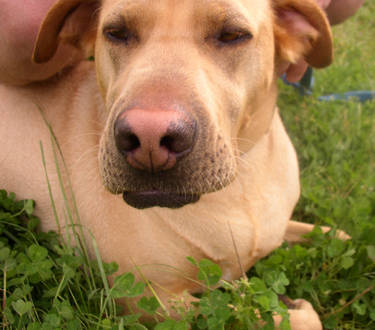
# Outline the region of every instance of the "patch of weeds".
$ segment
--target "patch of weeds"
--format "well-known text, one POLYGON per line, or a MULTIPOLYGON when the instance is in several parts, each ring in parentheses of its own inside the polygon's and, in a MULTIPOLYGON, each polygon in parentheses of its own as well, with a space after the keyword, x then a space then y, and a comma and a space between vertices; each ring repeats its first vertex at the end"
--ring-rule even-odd
POLYGON ((288 281, 281 273, 274 272, 273 274, 278 279, 277 284, 272 281, 268 281, 255 276, 249 279, 246 276, 238 280, 230 282, 220 280, 222 275, 221 270, 218 266, 211 261, 204 259, 198 262, 192 258, 187 259, 199 269, 198 275, 198 279, 202 281, 207 288, 202 294, 200 301, 194 304, 199 314, 189 321, 193 329, 255 329, 259 328, 266 329, 274 329, 274 322, 273 317, 276 313, 282 317, 282 321, 280 325, 280 329, 290 329, 289 318, 286 306, 279 299, 278 294, 283 294, 288 281), (220 289, 214 289, 212 288, 220 283, 220 289))
POLYGON ((316 227, 312 233, 307 236, 311 242, 301 245, 287 246, 287 244, 272 253, 268 258, 257 263, 250 273, 252 275, 266 278, 273 272, 283 272, 290 283, 286 288, 286 294, 294 299, 303 298, 311 302, 321 318, 325 329, 375 329, 375 245, 364 243, 355 243, 351 240, 344 241, 335 237, 335 230, 323 235, 320 228, 316 227))
POLYGON ((110 289, 105 278, 117 271, 117 264, 104 264, 100 258, 87 262, 78 249, 65 246, 60 236, 53 232, 44 233, 36 230, 40 220, 33 215, 34 202, 30 200, 17 201, 15 195, 0 191, 0 283, 2 291, 0 302, 2 317, 1 326, 5 329, 48 329, 55 328, 78 329, 154 329, 158 330, 181 329, 274 329, 273 315, 278 314, 283 318, 280 329, 290 329, 287 308, 279 299, 279 295, 286 295, 294 299, 303 298, 311 302, 322 319, 325 329, 370 329, 375 327, 375 245, 364 241, 354 244, 352 240, 343 241, 335 238, 335 231, 323 235, 318 227, 308 236, 309 242, 304 245, 284 246, 278 249, 269 257, 259 262, 244 278, 231 282, 223 281, 221 269, 211 261, 204 259, 198 262, 192 258, 187 258, 198 270, 197 278, 205 289, 199 299, 188 308, 183 304, 176 303, 174 309, 181 317, 178 321, 165 316, 157 296, 143 297, 137 302, 138 309, 161 322, 146 325, 139 322, 141 314, 123 315, 121 307, 116 304, 116 299, 138 297, 143 294, 147 283, 137 282, 133 274, 126 273, 116 277, 110 289))
MULTIPOLYGON (((0 284, 1 290, 0 303, 2 316, 0 326, 4 329, 54 329, 58 328, 75 329, 107 328, 114 319, 116 323, 127 323, 119 315, 120 310, 113 300, 120 295, 119 289, 124 296, 137 293, 143 290, 138 284, 133 287, 131 276, 126 274, 115 281, 115 285, 107 295, 101 274, 108 276, 114 273, 118 268, 116 264, 104 264, 97 261, 84 258, 79 248, 73 248, 64 244, 60 236, 54 232, 45 233, 37 230, 39 219, 33 215, 34 205, 33 200, 25 200, 17 201, 14 194, 0 190, 0 284)), ((137 325, 136 319, 132 319, 132 324, 137 325)))

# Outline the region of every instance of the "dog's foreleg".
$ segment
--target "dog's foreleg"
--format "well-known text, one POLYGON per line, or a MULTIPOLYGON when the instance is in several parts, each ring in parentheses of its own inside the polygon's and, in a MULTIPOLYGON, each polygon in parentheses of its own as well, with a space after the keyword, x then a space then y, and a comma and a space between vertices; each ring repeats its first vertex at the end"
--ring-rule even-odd
MULTIPOLYGON (((286 233, 283 239, 289 243, 295 243, 306 242, 309 240, 303 237, 303 236, 311 232, 315 226, 315 225, 289 220, 287 228, 286 233)), ((336 235, 337 238, 344 240, 350 239, 351 237, 344 232, 345 231, 337 230, 336 235)), ((331 227, 325 226, 320 226, 320 227, 324 233, 325 233, 331 230, 331 227)))

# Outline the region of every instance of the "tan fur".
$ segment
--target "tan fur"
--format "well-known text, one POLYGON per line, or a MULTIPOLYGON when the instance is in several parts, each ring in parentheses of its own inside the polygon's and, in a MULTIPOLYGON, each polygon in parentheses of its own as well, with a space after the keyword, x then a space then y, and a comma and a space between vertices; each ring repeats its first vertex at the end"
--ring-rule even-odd
MULTIPOLYGON (((50 205, 39 145, 41 140, 46 156, 48 173, 59 214, 64 219, 65 213, 52 153, 50 134, 39 109, 52 127, 62 151, 70 179, 84 228, 95 236, 104 260, 118 262, 120 272, 134 270, 134 265, 139 266, 145 276, 155 284, 162 301, 201 290, 197 284, 185 278, 196 276, 196 270, 184 257, 192 255, 195 259, 208 258, 219 264, 227 281, 241 276, 241 267, 247 269, 282 243, 285 236, 295 242, 301 234, 311 230, 310 226, 288 221, 299 195, 298 165, 294 149, 286 133, 276 108, 276 87, 278 64, 304 55, 316 66, 328 66, 331 56, 331 37, 325 17, 312 1, 293 1, 224 0, 219 2, 199 0, 161 0, 84 2, 89 13, 80 13, 77 17, 86 17, 86 26, 74 19, 72 8, 82 9, 80 0, 61 0, 52 8, 40 31, 34 57, 37 62, 48 61, 61 42, 80 40, 73 32, 84 33, 87 43, 86 31, 98 31, 95 43, 95 63, 83 62, 52 80, 23 88, 0 86, 0 102, 2 152, 0 156, 1 185, 7 189, 16 192, 20 198, 33 197, 37 203, 37 213, 42 219, 43 229, 56 229, 50 205), (178 209, 154 208, 139 210, 128 206, 118 194, 127 189, 144 189, 147 183, 129 173, 113 142, 112 124, 117 115, 133 102, 147 108, 179 104, 193 114, 200 125, 200 137, 194 150, 184 161, 177 172, 165 178, 164 189, 203 194, 198 202, 178 209), (227 12, 235 13, 234 18, 242 16, 240 24, 251 30, 253 39, 233 46, 217 46, 212 39, 227 12), (290 32, 288 40, 281 36, 290 28, 275 16, 287 6, 319 24, 312 23, 313 41, 307 34, 308 45, 290 32), (138 39, 130 41, 127 46, 110 43, 102 34, 103 26, 116 18, 115 14, 125 14, 128 22, 138 29, 138 39), (237 262, 236 245, 241 265, 237 262)), ((300 309, 290 311, 293 329, 321 329, 319 318, 307 302, 299 302, 300 309)))

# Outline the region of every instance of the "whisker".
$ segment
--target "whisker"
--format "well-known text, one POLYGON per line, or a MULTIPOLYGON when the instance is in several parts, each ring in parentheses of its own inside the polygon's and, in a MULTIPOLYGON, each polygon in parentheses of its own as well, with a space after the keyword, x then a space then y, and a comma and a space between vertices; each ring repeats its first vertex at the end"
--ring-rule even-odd
POLYGON ((72 169, 74 169, 80 166, 80 165, 86 157, 93 155, 96 156, 93 158, 98 158, 96 157, 99 151, 99 145, 96 145, 88 149, 77 158, 76 158, 72 164, 72 169))
POLYGON ((230 139, 235 142, 241 141, 245 142, 249 142, 253 144, 254 144, 258 141, 247 138, 234 137, 230 139))

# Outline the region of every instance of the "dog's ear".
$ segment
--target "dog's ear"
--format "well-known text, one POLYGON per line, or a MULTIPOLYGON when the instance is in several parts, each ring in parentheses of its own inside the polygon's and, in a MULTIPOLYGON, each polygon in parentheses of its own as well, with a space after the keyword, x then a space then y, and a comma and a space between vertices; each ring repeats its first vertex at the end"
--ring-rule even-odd
POLYGON ((333 61, 333 50, 331 29, 327 18, 323 10, 317 5, 315 0, 273 0, 273 5, 275 16, 274 29, 276 48, 276 53, 280 62, 295 63, 302 58, 313 67, 320 68, 327 66, 333 61))
POLYGON ((46 62, 54 56, 60 43, 68 43, 78 48, 84 49, 89 53, 88 49, 89 45, 93 45, 96 34, 96 30, 97 10, 100 4, 99 1, 91 0, 61 0, 56 2, 52 8, 50 9, 41 25, 34 48, 33 57, 34 62, 39 63, 46 62))

